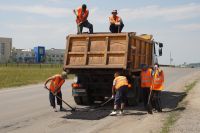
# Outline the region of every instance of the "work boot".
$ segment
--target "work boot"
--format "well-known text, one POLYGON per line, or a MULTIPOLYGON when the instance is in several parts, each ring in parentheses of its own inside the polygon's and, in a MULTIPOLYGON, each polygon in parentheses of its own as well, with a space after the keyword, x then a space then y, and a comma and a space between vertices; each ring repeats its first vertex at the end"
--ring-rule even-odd
POLYGON ((110 114, 110 116, 114 116, 118 114, 117 113, 116 111, 112 111, 110 114))
POLYGON ((122 111, 121 109, 119 112, 119 115, 123 115, 124 113, 123 109, 122 111))
POLYGON ((54 112, 58 112, 57 111, 56 107, 52 108, 54 109, 54 112))
POLYGON ((60 107, 60 111, 65 111, 65 110, 61 105, 60 107))
POLYGON ((153 114, 153 111, 152 110, 148 110, 149 115, 150 114, 153 114))

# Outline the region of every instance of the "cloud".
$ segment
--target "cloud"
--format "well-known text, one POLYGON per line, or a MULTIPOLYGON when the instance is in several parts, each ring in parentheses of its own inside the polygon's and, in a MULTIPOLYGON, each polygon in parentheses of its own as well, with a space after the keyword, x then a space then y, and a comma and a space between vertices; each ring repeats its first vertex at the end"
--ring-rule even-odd
POLYGON ((71 9, 63 8, 55 7, 51 7, 40 5, 31 6, 17 5, 0 5, 0 11, 4 11, 17 12, 22 12, 35 14, 44 15, 51 17, 65 17, 70 15, 71 13, 72 15, 72 11, 71 9))
POLYGON ((200 24, 196 24, 194 23, 192 24, 184 24, 175 26, 176 29, 179 29, 187 31, 200 31, 200 24))
POLYGON ((142 7, 136 8, 134 9, 126 8, 119 10, 120 15, 124 20, 129 21, 141 19, 147 19, 156 18, 163 19, 169 21, 181 20, 186 19, 197 17, 199 17, 200 15, 200 6, 199 4, 189 3, 191 4, 180 5, 182 6, 166 7, 162 7, 158 5, 154 5, 142 7))

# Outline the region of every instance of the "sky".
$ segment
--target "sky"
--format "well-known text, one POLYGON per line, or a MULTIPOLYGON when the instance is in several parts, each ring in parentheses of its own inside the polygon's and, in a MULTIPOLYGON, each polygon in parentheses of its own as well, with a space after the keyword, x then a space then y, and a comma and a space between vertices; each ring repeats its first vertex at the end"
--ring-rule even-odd
MULTIPOLYGON (((170 52, 173 59, 172 64, 176 65, 185 63, 193 63, 200 62, 200 0, 0 0, 0 37, 8 37, 13 38, 13 47, 27 49, 42 45, 48 49, 51 48, 65 49, 66 36, 70 34, 74 34, 77 32, 75 20, 75 16, 72 11, 76 8, 80 7, 82 4, 86 4, 90 12, 88 19, 94 26, 94 32, 109 32, 109 26, 108 17, 110 16, 113 9, 117 9, 125 25, 123 32, 135 32, 138 34, 152 34, 155 40, 164 44, 163 51, 163 56, 159 58, 159 63, 164 64, 170 64, 170 52)), ((87 29, 83 30, 87 32, 87 29)))

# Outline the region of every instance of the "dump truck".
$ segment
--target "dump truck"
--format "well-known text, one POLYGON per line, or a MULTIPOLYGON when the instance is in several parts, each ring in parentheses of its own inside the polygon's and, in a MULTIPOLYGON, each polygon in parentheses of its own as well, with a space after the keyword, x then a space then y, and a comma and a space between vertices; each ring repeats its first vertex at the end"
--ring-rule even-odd
POLYGON ((72 94, 77 105, 88 105, 93 103, 96 101, 102 101, 106 98, 111 97, 112 90, 112 86, 115 72, 120 72, 128 78, 129 83, 131 86, 128 91, 128 104, 133 105, 137 104, 140 100, 141 95, 140 91, 140 78, 141 66, 144 64, 151 66, 157 61, 156 57, 158 56, 156 52, 159 48, 159 55, 162 55, 162 50, 163 44, 153 41, 152 36, 145 35, 137 36, 135 32, 128 32, 124 33, 105 33, 85 34, 71 35, 67 36, 65 56, 64 63, 64 70, 71 74, 76 75, 72 84, 72 94))

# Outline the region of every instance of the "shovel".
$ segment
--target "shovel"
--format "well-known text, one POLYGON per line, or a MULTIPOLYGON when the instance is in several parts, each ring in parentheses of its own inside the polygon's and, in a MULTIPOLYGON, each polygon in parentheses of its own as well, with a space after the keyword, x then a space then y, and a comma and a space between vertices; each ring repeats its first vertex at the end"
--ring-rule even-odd
POLYGON ((154 76, 153 74, 152 84, 150 88, 150 93, 148 98, 147 109, 147 110, 149 114, 153 114, 152 109, 152 107, 150 103, 152 92, 153 87, 154 89, 154 76))
MULTIPOLYGON (((76 108, 74 108, 71 106, 65 101, 61 98, 59 96, 55 95, 56 97, 64 103, 70 108, 71 108, 71 111, 76 111, 76 108)), ((48 89, 46 90, 50 91, 46 86, 45 89, 48 89)))

